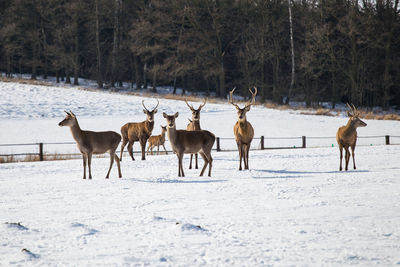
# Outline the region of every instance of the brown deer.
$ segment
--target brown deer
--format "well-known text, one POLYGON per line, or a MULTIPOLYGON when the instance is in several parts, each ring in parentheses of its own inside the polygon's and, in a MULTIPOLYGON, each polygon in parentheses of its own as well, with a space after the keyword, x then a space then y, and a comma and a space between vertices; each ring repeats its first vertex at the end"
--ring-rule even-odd
POLYGON ((59 123, 59 126, 66 126, 70 127, 71 133, 77 144, 78 148, 82 154, 84 171, 83 175, 83 179, 86 179, 86 164, 88 164, 89 174, 89 179, 92 179, 91 170, 91 164, 92 154, 101 154, 109 152, 110 156, 110 165, 106 177, 108 179, 114 160, 117 162, 119 177, 120 179, 122 176, 120 166, 120 161, 118 157, 115 152, 121 140, 121 136, 117 133, 112 131, 102 132, 87 131, 81 130, 77 119, 74 113, 65 111, 67 115, 64 120, 59 123))
POLYGON ((254 130, 251 124, 247 121, 246 114, 250 109, 251 105, 255 104, 255 98, 257 93, 257 89, 258 88, 254 87, 254 93, 250 88, 249 90, 252 95, 252 99, 247 103, 244 108, 240 108, 238 105, 233 102, 233 93, 236 88, 234 88, 230 91, 229 98, 229 102, 236 107, 237 111, 238 120, 234 126, 234 134, 237 145, 238 146, 240 162, 239 166, 239 170, 242 170, 242 158, 244 163, 244 169, 249 169, 249 158, 248 160, 250 147, 254 134, 254 130))
MULTIPOLYGON (((190 109, 192 113, 192 120, 189 119, 189 123, 190 122, 187 126, 186 130, 191 131, 196 131, 201 130, 200 123, 200 113, 201 109, 205 106, 206 102, 206 100, 205 98, 202 105, 201 103, 197 110, 191 105, 190 106, 185 98, 185 102, 190 109)), ((198 169, 198 155, 196 152, 195 157, 195 169, 198 169)), ((189 169, 192 169, 192 162, 193 154, 191 154, 190 157, 190 162, 189 169)))
POLYGON ((157 104, 155 108, 151 111, 146 108, 144 104, 144 100, 142 100, 142 104, 144 108, 143 111, 147 116, 145 121, 136 123, 131 122, 126 124, 121 127, 122 139, 121 152, 120 157, 122 162, 122 158, 124 147, 128 144, 127 148, 130 156, 131 156, 132 160, 135 160, 133 154, 133 145, 135 141, 139 141, 141 146, 142 160, 145 160, 145 149, 147 140, 151 136, 154 125, 154 116, 157 112, 157 108, 160 102, 157 99, 157 104))
POLYGON ((151 155, 153 155, 153 149, 156 145, 157 147, 157 154, 159 154, 159 147, 161 144, 164 148, 166 154, 168 154, 166 149, 164 145, 165 141, 165 133, 167 130, 166 126, 161 126, 162 131, 161 134, 161 135, 154 136, 150 136, 148 140, 148 143, 147 154, 149 154, 149 150, 151 151, 151 155))
POLYGON ((178 160, 178 176, 184 177, 184 173, 182 165, 183 154, 189 154, 200 153, 204 161, 204 165, 202 170, 199 176, 202 176, 208 164, 209 168, 208 176, 211 176, 212 162, 211 150, 214 144, 215 140, 215 135, 208 131, 204 130, 194 131, 180 130, 176 130, 176 125, 175 120, 179 114, 178 112, 173 115, 167 115, 164 111, 163 115, 167 122, 167 130, 168 138, 171 144, 173 151, 177 154, 178 160))
POLYGON ((347 112, 348 116, 350 117, 346 125, 339 128, 336 135, 336 139, 339 147, 340 153, 340 166, 339 170, 342 171, 343 148, 345 149, 345 160, 346 162, 345 169, 347 172, 350 157, 349 148, 350 147, 352 152, 353 164, 353 168, 356 169, 354 154, 357 138, 357 127, 364 127, 368 125, 366 123, 359 119, 360 112, 356 109, 354 105, 350 106, 347 102, 347 106, 349 107, 350 111, 347 112))

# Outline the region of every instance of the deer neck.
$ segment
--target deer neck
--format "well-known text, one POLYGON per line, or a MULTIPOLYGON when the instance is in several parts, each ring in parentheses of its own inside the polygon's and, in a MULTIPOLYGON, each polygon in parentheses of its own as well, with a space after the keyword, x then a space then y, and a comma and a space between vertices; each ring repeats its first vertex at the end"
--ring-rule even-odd
POLYGON ((242 120, 237 121, 239 122, 239 126, 244 129, 246 129, 248 124, 247 119, 245 118, 242 120))
POLYGON ((355 132, 357 127, 353 124, 351 119, 349 119, 349 120, 345 127, 344 134, 347 135, 345 134, 350 134, 355 132))
POLYGON ((146 127, 147 132, 151 133, 154 127, 154 121, 155 120, 151 121, 146 120, 145 125, 145 129, 146 127))
POLYGON ((70 128, 73 138, 78 142, 82 140, 83 136, 82 131, 79 125, 78 121, 75 122, 77 123, 70 127, 70 128))
POLYGON ((192 123, 194 131, 195 130, 200 130, 201 129, 200 126, 200 120, 198 120, 192 119, 192 123))
POLYGON ((169 127, 168 126, 167 131, 168 139, 172 142, 170 143, 175 143, 175 142, 177 135, 176 126, 175 126, 171 128, 169 127))

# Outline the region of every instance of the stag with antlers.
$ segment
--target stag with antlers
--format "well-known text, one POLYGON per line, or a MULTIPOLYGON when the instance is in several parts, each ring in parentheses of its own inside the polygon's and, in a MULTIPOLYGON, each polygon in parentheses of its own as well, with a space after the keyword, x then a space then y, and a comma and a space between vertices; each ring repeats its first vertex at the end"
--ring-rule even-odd
POLYGON ((258 88, 254 87, 254 93, 250 88, 249 90, 252 96, 251 100, 247 103, 246 103, 245 107, 241 108, 233 102, 233 93, 236 88, 232 89, 229 94, 229 103, 236 107, 238 120, 234 126, 234 134, 237 145, 238 146, 240 162, 239 166, 239 170, 242 170, 242 158, 244 163, 244 169, 249 169, 249 153, 250 147, 254 134, 254 130, 251 124, 247 121, 246 114, 250 109, 250 108, 255 102, 255 98, 257 93, 257 89, 258 88))
MULTIPOLYGON (((201 103, 197 110, 191 105, 188 103, 186 99, 185 98, 185 102, 190 109, 192 113, 192 120, 189 119, 189 123, 186 130, 189 131, 196 131, 201 130, 200 123, 200 113, 201 109, 205 106, 206 102, 206 100, 205 98, 202 105, 201 103)), ((198 169, 198 155, 196 152, 195 157, 195 169, 198 169)), ((190 162, 189 169, 192 169, 192 164, 193 154, 191 154, 190 157, 190 162)))
POLYGON ((341 171, 342 169, 343 147, 345 150, 345 169, 347 172, 350 156, 349 147, 351 148, 353 161, 353 168, 356 169, 355 161, 354 157, 355 153, 354 153, 356 145, 357 139, 357 127, 364 127, 368 125, 359 118, 360 113, 353 104, 351 106, 347 103, 348 108, 351 110, 347 112, 349 119, 346 125, 339 128, 336 135, 336 139, 339 147, 340 153, 340 166, 339 170, 341 171))
POLYGON ((132 123, 127 123, 121 127, 122 139, 121 152, 120 157, 122 162, 122 158, 124 147, 128 144, 127 148, 130 156, 131 156, 132 160, 135 160, 133 154, 133 145, 135 141, 139 141, 141 146, 142 160, 145 160, 145 151, 146 143, 148 139, 151 135, 154 127, 154 116, 157 112, 157 108, 160 102, 157 99, 157 104, 151 112, 146 108, 144 104, 144 100, 142 100, 142 104, 144 108, 143 111, 146 115, 146 120, 142 122, 136 123, 130 122, 132 123))

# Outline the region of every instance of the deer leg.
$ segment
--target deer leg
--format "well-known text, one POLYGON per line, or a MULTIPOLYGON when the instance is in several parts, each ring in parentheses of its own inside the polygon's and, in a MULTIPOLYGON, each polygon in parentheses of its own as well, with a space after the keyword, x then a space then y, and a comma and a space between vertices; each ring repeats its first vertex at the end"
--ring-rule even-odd
MULTIPOLYGON (((134 159, 135 161, 133 154, 133 146, 134 142, 129 142, 128 145, 127 149, 129 153, 129 154, 134 162, 134 159)), ((121 158, 122 160, 122 157, 121 158)))
POLYGON ((345 162, 346 160, 345 165, 345 169, 347 172, 348 168, 348 167, 350 156, 349 148, 347 147, 345 147, 345 162))
POLYGON ((162 145, 164 149, 166 154, 168 154, 166 149, 163 143, 162 145))
POLYGON ((211 153, 209 153, 208 159, 209 167, 209 171, 208 176, 211 177, 211 172, 213 159, 211 155, 211 153))
POLYGON ((195 168, 196 169, 198 169, 198 153, 196 153, 195 156, 195 165, 196 163, 195 168))
POLYGON ((110 154, 110 166, 106 176, 106 179, 110 178, 109 177, 110 171, 111 171, 114 160, 114 157, 115 151, 111 151, 110 154))
POLYGON ((182 167, 181 169, 182 164, 183 152, 182 154, 177 152, 176 153, 176 154, 178 158, 178 177, 184 176, 183 173, 182 167), (181 171, 182 169, 182 173, 181 175, 181 171))
POLYGON ((355 146, 352 146, 351 148, 353 163, 353 168, 356 169, 355 160, 354 156, 355 158, 355 146))
POLYGON ((149 142, 147 149, 147 155, 149 155, 150 151, 149 153, 150 149, 150 145, 151 146, 149 142))
POLYGON ((82 153, 83 161, 83 171, 84 169, 83 174, 83 179, 86 179, 86 170, 87 158, 86 154, 82 153))
POLYGON ((89 175, 89 179, 92 179, 91 170, 91 165, 92 153, 89 153, 87 154, 88 158, 88 163, 89 175))
POLYGON ((208 161, 207 156, 203 153, 205 152, 199 152, 204 161, 204 165, 201 171, 200 176, 203 176, 205 170, 208 164, 208 161))
POLYGON ((242 164, 241 166, 242 158, 242 147, 241 143, 237 143, 239 154, 239 162, 240 162, 239 166, 239 170, 242 170, 242 164))
POLYGON ((120 160, 121 162, 122 160, 123 151, 125 147, 128 142, 128 140, 124 138, 123 137, 123 141, 121 145, 120 160))
POLYGON ((141 139, 140 141, 142 156, 142 158, 140 159, 145 160, 145 150, 146 142, 147 140, 145 139, 141 139))
POLYGON ((248 165, 249 157, 250 144, 246 144, 244 149, 245 151, 245 169, 249 169, 249 163, 248 165))
POLYGON ((340 166, 339 170, 342 171, 342 165, 343 151, 343 146, 339 145, 340 155, 340 166))
POLYGON ((193 154, 190 154, 190 162, 189 169, 192 169, 192 162, 193 154))
POLYGON ((157 155, 159 155, 159 145, 157 145, 157 155))
POLYGON ((114 154, 115 160, 117 164, 119 177, 120 179, 122 176, 120 165, 120 160, 117 155, 118 154, 114 154))

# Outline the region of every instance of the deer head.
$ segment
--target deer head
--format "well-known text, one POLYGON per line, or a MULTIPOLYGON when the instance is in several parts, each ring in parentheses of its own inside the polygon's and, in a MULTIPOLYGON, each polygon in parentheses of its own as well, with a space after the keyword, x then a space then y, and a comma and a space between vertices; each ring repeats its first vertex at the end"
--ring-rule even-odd
POLYGON ((191 105, 188 103, 186 99, 185 98, 185 102, 192 112, 192 119, 197 121, 200 120, 200 113, 201 109, 205 106, 206 102, 206 101, 205 97, 202 105, 201 103, 197 110, 191 105))
POLYGON ((252 99, 247 103, 246 103, 245 107, 241 108, 236 104, 233 101, 233 92, 235 91, 236 87, 232 89, 229 94, 229 103, 230 103, 235 106, 235 107, 237 111, 238 121, 246 121, 246 113, 251 110, 250 109, 251 105, 253 105, 255 102, 255 98, 257 93, 257 89, 258 88, 254 87, 254 93, 250 88, 249 90, 252 95, 252 99))
POLYGON ((69 112, 65 111, 63 111, 67 114, 65 118, 58 124, 61 128, 61 126, 66 126, 70 127, 76 124, 77 122, 77 120, 75 114, 71 111, 69 112))
POLYGON ((146 115, 147 117, 147 121, 152 122, 154 121, 154 114, 158 113, 157 112, 157 108, 159 104, 158 98, 157 100, 157 104, 155 108, 151 111, 150 111, 146 108, 144 104, 144 100, 142 100, 142 104, 144 108, 143 111, 146 115))
POLYGON ((352 103, 351 107, 349 103, 347 103, 347 105, 350 110, 351 111, 347 111, 347 113, 350 119, 349 120, 350 124, 355 127, 364 127, 368 125, 360 119, 359 118, 360 113, 352 103))
POLYGON ((174 128, 176 127, 175 123, 175 119, 178 117, 179 113, 177 112, 173 115, 167 115, 164 111, 163 113, 163 117, 166 118, 167 122, 167 127, 170 128, 174 128))

